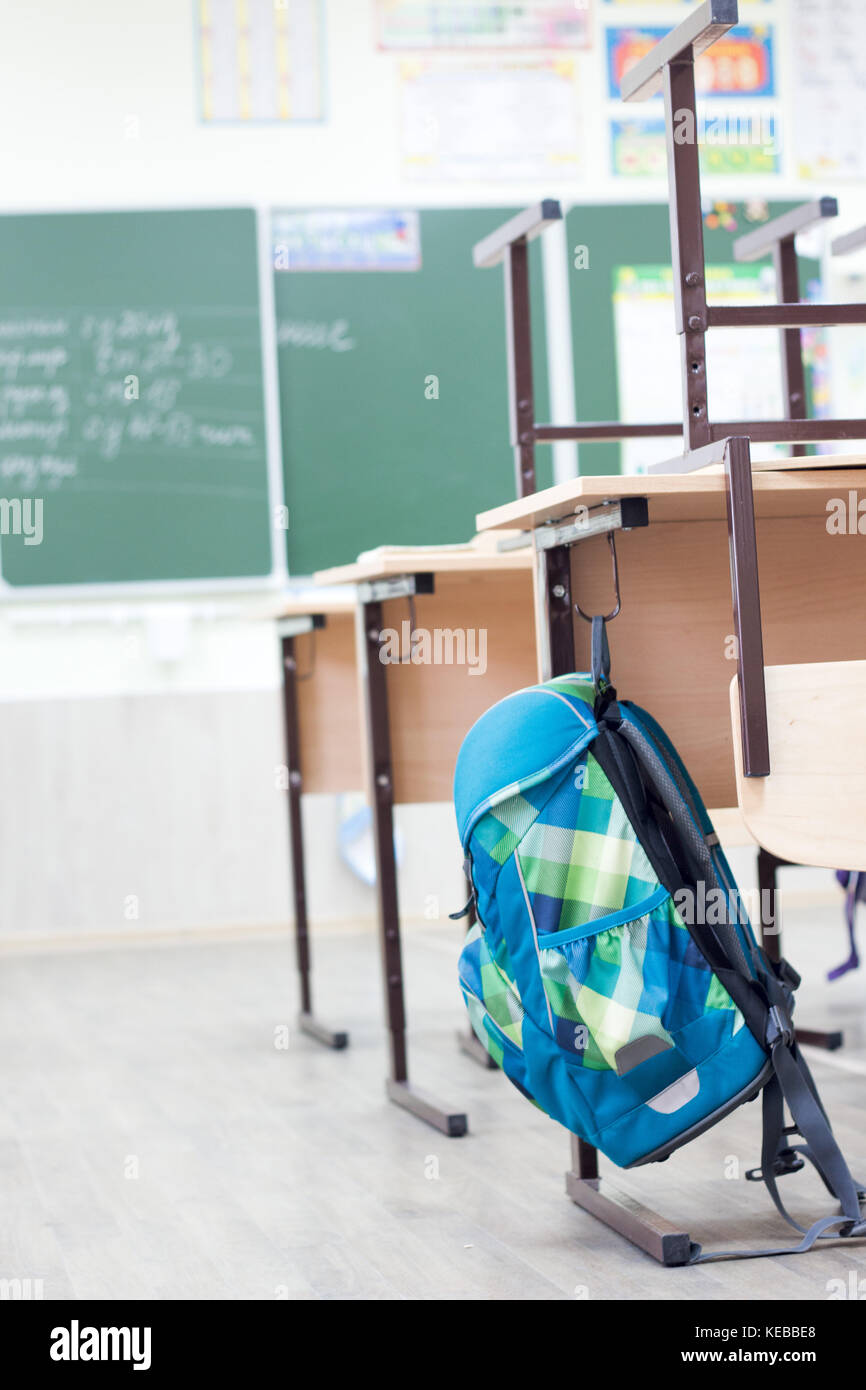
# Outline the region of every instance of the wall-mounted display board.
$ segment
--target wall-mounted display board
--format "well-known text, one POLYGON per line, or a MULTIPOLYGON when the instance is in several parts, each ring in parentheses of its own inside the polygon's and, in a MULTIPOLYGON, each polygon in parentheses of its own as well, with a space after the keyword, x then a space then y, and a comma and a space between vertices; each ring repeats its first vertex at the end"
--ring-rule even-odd
POLYGON ((862 179, 866 174, 866 111, 862 97, 866 86, 866 9, 860 0, 789 0, 789 23, 792 58, 792 85, 794 90, 795 174, 807 179, 862 179))
POLYGON ((43 587, 264 580, 280 567, 282 546, 272 547, 274 508, 281 503, 274 334, 269 260, 261 253, 259 220, 252 209, 0 216, 0 573, 4 585, 30 591, 43 587), (32 528, 41 516, 39 539, 32 528))
POLYGON ((325 0, 193 0, 196 25, 200 114, 204 123, 320 122, 325 116, 325 0))
POLYGON ((590 42, 590 21, 589 4, 563 0, 523 0, 519 3, 499 3, 492 0, 377 0, 378 44, 381 49, 488 49, 584 47, 590 42))
MULTIPOLYGON (((781 130, 778 101, 776 26, 769 22, 741 24, 728 32, 697 59, 694 72, 699 102, 697 112, 702 175, 760 176, 764 179, 782 172, 781 130)), ((670 14, 664 7, 642 7, 654 15, 651 22, 638 25, 617 23, 617 7, 610 3, 603 32, 606 94, 609 106, 609 141, 610 173, 619 178, 665 178, 666 166, 664 120, 652 112, 661 106, 661 97, 635 108, 619 101, 622 77, 671 29, 670 14)), ((760 18, 760 10, 752 4, 743 7, 744 18, 760 18)))
POLYGON ((512 55, 498 58, 402 59, 399 69, 402 153, 404 174, 408 179, 475 183, 516 180, 543 183, 575 176, 581 172, 582 147, 580 90, 573 58, 512 55))
MULTIPOLYGON (((290 511, 289 552, 291 572, 296 575, 354 560, 360 551, 382 544, 441 544, 472 536, 476 512, 514 491, 512 450, 509 445, 503 275, 474 269, 471 247, 520 209, 478 208, 377 213, 277 213, 273 220, 275 284, 285 487, 290 511)), ((540 245, 532 244, 534 351, 539 412, 547 412, 540 245)), ((542 483, 552 480, 549 448, 538 453, 542 483)))

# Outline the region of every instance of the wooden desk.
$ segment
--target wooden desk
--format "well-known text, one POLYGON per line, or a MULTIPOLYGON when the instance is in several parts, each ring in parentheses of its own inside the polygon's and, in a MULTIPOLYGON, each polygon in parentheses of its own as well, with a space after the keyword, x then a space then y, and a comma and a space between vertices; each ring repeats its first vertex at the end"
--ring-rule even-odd
POLYGON ((289 596, 281 606, 277 629, 281 644, 286 765, 288 776, 289 827, 297 961, 301 988, 300 1029, 329 1047, 341 1049, 348 1045, 348 1032, 327 1026, 314 1015, 313 1005, 301 799, 303 792, 328 794, 362 787, 361 726, 355 646, 355 600, 325 591, 321 595, 289 596))
MULTIPOLYGON (((629 697, 662 719, 710 808, 736 805, 728 690, 737 663, 732 620, 725 481, 721 469, 676 476, 582 477, 479 515, 479 530, 552 526, 575 520, 576 507, 596 508, 607 499, 647 498, 649 527, 616 533, 623 611, 609 626, 613 679, 629 697)), ((756 469, 753 478, 765 660, 769 665, 866 658, 866 536, 829 534, 827 503, 832 498, 847 500, 853 490, 866 502, 866 458, 797 461, 796 469, 769 472, 756 469)), ((588 613, 611 608, 610 560, 604 535, 569 545, 571 597, 588 613)), ((536 581, 540 662, 549 666, 544 578, 557 549, 548 551, 536 581)), ((589 624, 574 619, 575 659, 579 668, 588 666, 589 624)), ((553 598, 552 612, 560 611, 570 600, 553 598)))
POLYGON ((451 801, 456 754, 468 729, 495 701, 537 679, 532 600, 532 555, 528 549, 499 554, 489 540, 466 546, 405 549, 383 548, 361 557, 357 563, 316 574, 316 583, 357 585, 357 651, 366 723, 367 780, 373 805, 381 944, 390 1050, 389 1099, 453 1138, 467 1132, 467 1116, 419 1090, 409 1083, 399 909, 393 839, 393 808, 395 804, 451 801), (415 646, 403 642, 402 655, 416 660, 395 661, 394 640, 408 635, 408 623, 417 638, 415 646), (430 639, 429 653, 418 643, 430 639))
MULTIPOLYGON (((686 474, 579 478, 479 515, 480 532, 517 528, 531 533, 536 562, 534 587, 539 666, 544 679, 588 666, 590 626, 574 613, 574 602, 589 614, 613 610, 611 560, 606 537, 615 536, 622 609, 610 624, 611 674, 615 686, 662 721, 709 807, 731 807, 737 802, 728 688, 737 666, 728 536, 726 479, 720 467, 686 474), (645 516, 635 500, 646 499, 645 516)), ((842 498, 857 530, 859 499, 866 499, 866 458, 798 459, 794 468, 754 469, 753 477, 764 654, 771 665, 866 658, 866 538, 860 534, 833 534, 828 528, 830 502, 842 498)), ((573 1200, 664 1262, 688 1242, 685 1234, 600 1181, 596 1150, 574 1137, 567 1189, 573 1200)), ((762 889, 773 887, 778 860, 760 850, 759 877, 762 889)), ((798 1031, 799 1039, 827 1047, 839 1046, 841 1035, 798 1031)), ((779 958, 778 933, 765 941, 768 955, 779 958)), ((832 718, 832 692, 828 690, 828 718, 832 718)))

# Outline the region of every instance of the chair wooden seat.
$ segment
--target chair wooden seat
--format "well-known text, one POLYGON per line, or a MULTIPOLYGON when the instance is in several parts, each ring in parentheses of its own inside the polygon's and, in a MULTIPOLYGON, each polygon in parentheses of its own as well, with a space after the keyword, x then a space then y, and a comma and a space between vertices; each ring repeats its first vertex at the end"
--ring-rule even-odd
POLYGON ((746 779, 743 772, 738 680, 735 675, 730 689, 737 795, 743 820, 758 844, 779 858, 794 863, 866 871, 866 734, 863 723, 866 706, 866 661, 765 666, 770 762, 770 776, 746 779))

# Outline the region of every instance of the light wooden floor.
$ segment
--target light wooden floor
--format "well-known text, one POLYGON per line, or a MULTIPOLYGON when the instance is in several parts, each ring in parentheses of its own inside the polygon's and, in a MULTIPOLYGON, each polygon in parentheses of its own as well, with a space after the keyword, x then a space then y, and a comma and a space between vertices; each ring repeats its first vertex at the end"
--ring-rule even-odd
MULTIPOLYGON (((377 951, 369 935, 320 932, 315 943, 322 1014, 353 1032, 349 1051, 333 1055, 294 1031, 295 985, 290 947, 275 940, 0 957, 0 1278, 43 1279, 45 1298, 273 1299, 827 1299, 829 1279, 866 1276, 866 1244, 804 1256, 666 1271, 574 1207, 563 1194, 566 1135, 522 1099, 498 1073, 486 1073, 456 1050, 453 1030, 463 1022, 453 973, 460 931, 437 923, 407 932, 413 1072, 418 1083, 469 1109, 471 1135, 450 1141, 384 1101, 377 951), (275 1028, 290 1024, 289 1049, 275 1048, 275 1028)), ((788 1240, 763 1188, 741 1178, 758 1160, 759 1107, 752 1104, 662 1165, 619 1176, 621 1184, 688 1228, 706 1246, 788 1240), (724 1176, 732 1157, 740 1163, 739 1181, 724 1176)), ((799 1016, 848 1028, 851 1046, 833 1059, 814 1054, 814 1071, 852 1165, 866 1172, 866 1020, 864 970, 833 987, 820 984, 820 972, 845 954, 839 916, 822 913, 825 930, 806 932, 801 914, 789 914, 788 954, 798 963, 811 962, 799 1016)), ((830 1209, 817 1182, 802 1173, 786 1181, 793 1209, 807 1216, 830 1209)))

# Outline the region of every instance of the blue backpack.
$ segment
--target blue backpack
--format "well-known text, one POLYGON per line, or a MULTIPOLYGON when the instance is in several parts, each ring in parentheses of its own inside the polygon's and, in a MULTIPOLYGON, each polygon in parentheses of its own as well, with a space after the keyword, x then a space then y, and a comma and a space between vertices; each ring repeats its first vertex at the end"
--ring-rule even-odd
MULTIPOLYGON (((515 1086, 546 1113, 624 1168, 661 1160, 763 1090, 764 1131, 760 1172, 777 1208, 805 1237, 793 1252, 805 1251, 820 1237, 866 1235, 859 1199, 865 1195, 846 1167, 794 1036, 791 1017, 798 976, 785 961, 773 963, 759 946, 701 797, 668 738, 645 710, 620 699, 604 677, 573 674, 516 692, 489 709, 470 730, 458 755, 454 801, 475 913, 459 962, 460 984, 475 1034, 515 1086), (803 1167, 806 1158, 814 1164, 843 1214, 822 1217, 807 1232, 789 1217, 777 1193, 776 1178, 803 1167), (785 1127, 784 1101, 795 1121, 785 1127)), ((690 1260, 792 1252, 791 1248, 703 1255, 695 1245, 690 1260)))

